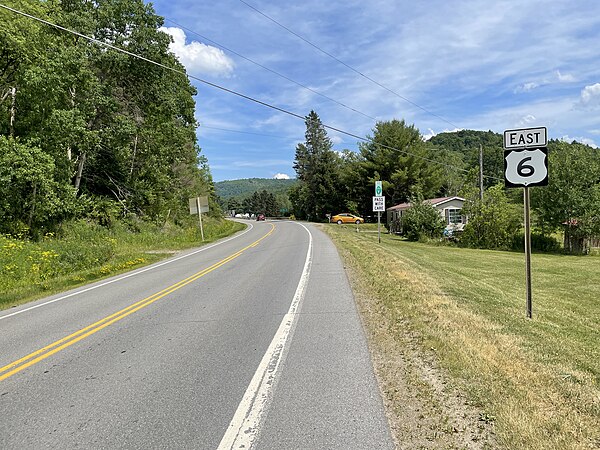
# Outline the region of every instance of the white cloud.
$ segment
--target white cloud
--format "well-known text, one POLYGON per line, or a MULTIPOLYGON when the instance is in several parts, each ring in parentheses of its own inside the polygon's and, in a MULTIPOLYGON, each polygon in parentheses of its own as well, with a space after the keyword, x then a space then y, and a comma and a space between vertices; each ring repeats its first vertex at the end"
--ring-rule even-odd
POLYGON ((596 135, 600 135, 600 129, 591 129, 593 130, 589 130, 589 133, 596 135))
POLYGON ((337 135, 333 135, 329 136, 330 139, 334 145, 338 145, 343 143, 344 141, 344 139, 340 136, 336 134, 337 135))
POLYGON ((576 81, 574 76, 570 74, 560 74, 562 73, 558 70, 557 69, 556 73, 558 80, 561 82, 567 83, 576 81))
POLYGON ((423 141, 427 141, 434 137, 437 134, 430 128, 428 128, 428 133, 424 134, 422 132, 422 137, 423 141))
POLYGON ((182 29, 175 27, 161 27, 160 30, 168 34, 173 38, 173 42, 169 46, 169 50, 173 52, 178 58, 181 63, 185 66, 188 72, 214 75, 229 76, 233 71, 234 67, 234 63, 222 50, 196 41, 186 44, 186 37, 185 33, 182 29))
POLYGON ((577 80, 575 78, 572 74, 563 74, 558 70, 556 70, 553 76, 546 76, 540 79, 522 84, 513 90, 513 93, 517 94, 518 93, 530 92, 538 88, 554 84, 558 81, 560 83, 571 83, 577 80))
POLYGON ((290 176, 284 173, 278 173, 273 176, 274 179, 290 179, 290 176))
POLYGON ((579 105, 585 108, 592 109, 600 107, 600 82, 595 84, 586 86, 581 92, 581 95, 579 105))
POLYGON ((537 120, 535 116, 531 114, 527 114, 520 119, 517 125, 520 126, 524 126, 529 125, 536 121, 537 120))
POLYGON ((585 144, 593 148, 599 148, 597 144, 592 139, 583 137, 571 137, 567 135, 565 135, 560 138, 560 140, 565 142, 570 143, 574 141, 584 144, 585 144))
POLYGON ((514 91, 514 93, 529 92, 535 89, 541 85, 535 82, 527 82, 529 83, 524 83, 524 84, 517 87, 514 91))
POLYGON ((463 128, 455 128, 451 130, 449 129, 445 129, 437 134, 433 129, 429 128, 428 129, 428 133, 426 134, 422 134, 422 138, 425 142, 429 140, 438 134, 443 133, 455 133, 463 130, 463 128))

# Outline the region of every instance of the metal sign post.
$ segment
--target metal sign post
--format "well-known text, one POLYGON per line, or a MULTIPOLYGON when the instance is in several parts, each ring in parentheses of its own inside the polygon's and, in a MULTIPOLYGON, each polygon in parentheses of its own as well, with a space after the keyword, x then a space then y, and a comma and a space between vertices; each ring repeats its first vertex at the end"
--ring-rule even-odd
POLYGON ((529 187, 525 186, 523 189, 524 195, 524 209, 525 231, 524 244, 525 250, 526 272, 526 303, 527 317, 531 319, 532 317, 532 302, 531 279, 531 241, 530 218, 530 206, 529 187))
POLYGON ((198 212, 199 221, 201 233, 201 238, 203 242, 204 240, 203 225, 202 220, 202 216, 200 202, 200 198, 198 197, 196 197, 196 205, 198 212))
POLYGON ((531 256, 530 196, 529 191, 530 186, 546 186, 548 182, 548 152, 546 147, 547 143, 547 131, 545 127, 528 129, 508 130, 504 131, 504 166, 505 186, 510 188, 515 187, 524 187, 524 216, 525 234, 524 238, 526 283, 526 310, 528 318, 532 318, 531 256))
MULTIPOLYGON (((383 196, 377 195, 372 197, 373 201, 373 212, 378 212, 378 242, 381 243, 380 222, 381 212, 385 210, 385 197, 383 196)), ((376 187, 375 192, 381 194, 381 182, 376 182, 376 187)))
POLYGON ((208 212, 209 210, 208 196, 201 196, 203 197, 189 198, 189 206, 190 214, 198 214, 199 223, 201 232, 201 238, 204 242, 204 236, 202 218, 202 212, 208 212))

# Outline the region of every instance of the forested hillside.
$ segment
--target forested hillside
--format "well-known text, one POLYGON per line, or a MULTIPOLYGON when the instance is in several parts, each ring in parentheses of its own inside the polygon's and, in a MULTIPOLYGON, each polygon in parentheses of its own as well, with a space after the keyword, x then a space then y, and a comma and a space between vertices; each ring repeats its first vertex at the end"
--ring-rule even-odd
POLYGON ((451 132, 441 133, 431 138, 427 143, 437 149, 449 151, 459 155, 465 167, 471 168, 479 166, 479 148, 482 147, 484 162, 484 172, 487 176, 484 180, 484 187, 489 187, 496 183, 498 179, 503 179, 503 166, 502 135, 491 131, 461 130, 457 132, 451 132))
MULTIPOLYGON (((65 219, 88 217, 103 222, 131 215, 152 220, 176 219, 187 215, 187 197, 212 193, 212 182, 207 163, 200 153, 195 134, 194 99, 195 89, 183 75, 98 45, 80 37, 2 9, 0 13, 0 209, 0 232, 35 235, 54 228, 65 219)), ((185 69, 168 50, 170 37, 158 29, 163 25, 163 18, 155 14, 151 5, 139 0, 123 0, 42 2, 14 0, 10 5, 48 21, 116 46, 180 71, 185 69)))
POLYGON ((298 182, 294 179, 277 179, 255 178, 248 179, 228 180, 214 183, 216 193, 221 199, 226 200, 232 197, 236 197, 243 198, 248 196, 257 191, 265 190, 272 194, 286 194, 292 186, 298 182))

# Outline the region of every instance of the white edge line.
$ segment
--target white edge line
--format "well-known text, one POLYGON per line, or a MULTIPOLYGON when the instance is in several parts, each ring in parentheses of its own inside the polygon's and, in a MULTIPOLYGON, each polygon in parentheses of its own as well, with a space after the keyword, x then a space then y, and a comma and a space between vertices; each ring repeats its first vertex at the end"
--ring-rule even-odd
POLYGON ((120 277, 65 295, 55 299, 4 315, 0 316, 0 320, 6 319, 13 316, 39 308, 80 294, 88 292, 96 289, 140 274, 154 269, 177 261, 215 247, 222 244, 242 236, 253 229, 253 225, 249 223, 249 228, 240 233, 237 233, 233 236, 224 240, 215 243, 206 247, 202 247, 198 250, 192 252, 163 262, 154 264, 140 270, 132 272, 120 277))
POLYGON ((271 401, 279 369, 286 353, 286 347, 291 340, 298 315, 296 314, 304 296, 309 277, 312 260, 312 235, 306 226, 299 224, 306 230, 309 236, 309 244, 303 271, 288 312, 284 316, 281 323, 259 365, 219 445, 217 450, 246 449, 251 449, 259 433, 261 424, 271 401))

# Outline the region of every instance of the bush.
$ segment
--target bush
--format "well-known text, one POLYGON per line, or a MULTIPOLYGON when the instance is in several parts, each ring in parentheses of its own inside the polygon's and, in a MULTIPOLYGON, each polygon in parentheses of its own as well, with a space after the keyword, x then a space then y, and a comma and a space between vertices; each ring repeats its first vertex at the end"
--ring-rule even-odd
POLYGON ((511 250, 514 245, 521 229, 521 214, 519 206, 510 203, 501 184, 488 188, 483 203, 478 199, 467 202, 464 209, 465 214, 470 218, 460 238, 461 244, 470 247, 479 248, 511 250))
POLYGON ((440 214, 431 204, 423 202, 421 198, 417 198, 411 207, 406 211, 402 217, 402 228, 405 235, 409 240, 414 241, 441 237, 445 224, 440 214))
MULTIPOLYGON (((531 242, 532 250, 551 253, 554 252, 559 252, 561 248, 560 242, 556 240, 553 236, 549 236, 538 232, 532 232, 531 237, 531 242)), ((514 236, 513 247, 514 250, 524 250, 524 233, 519 233, 514 236)))
POLYGON ((52 157, 44 153, 40 148, 23 143, 16 139, 0 136, 0 232, 15 234, 24 233, 37 238, 42 235, 72 213, 75 201, 75 191, 70 185, 61 184, 55 177, 55 165, 52 157))

